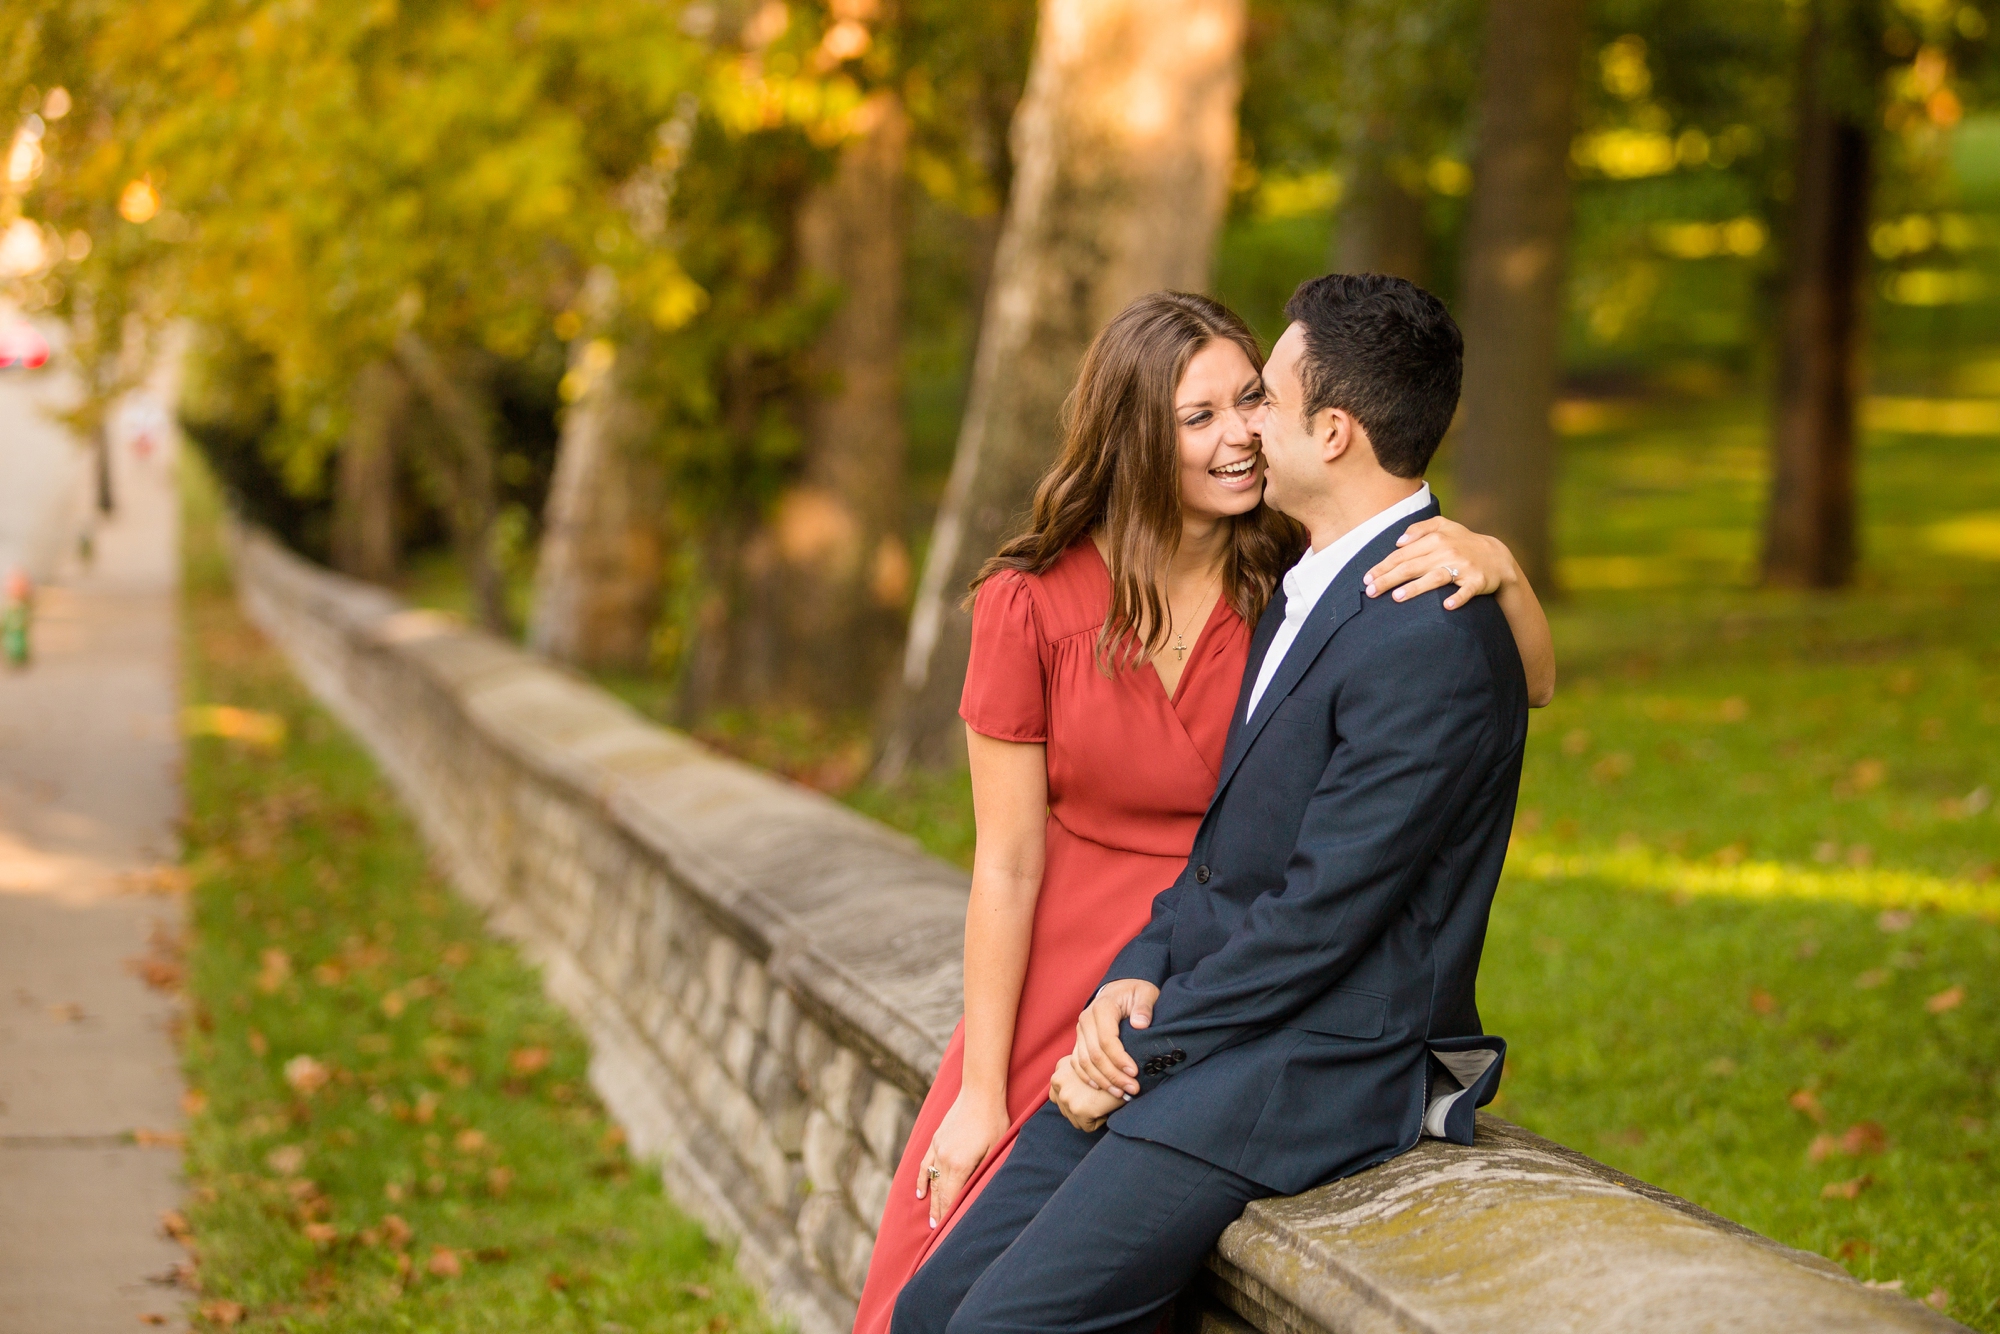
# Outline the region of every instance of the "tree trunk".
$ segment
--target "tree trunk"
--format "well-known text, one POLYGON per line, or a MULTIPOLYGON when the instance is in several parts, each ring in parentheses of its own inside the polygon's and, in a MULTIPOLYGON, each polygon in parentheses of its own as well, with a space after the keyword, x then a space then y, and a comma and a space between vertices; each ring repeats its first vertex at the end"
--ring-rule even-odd
POLYGON ((393 346, 397 362, 431 409, 446 443, 427 460, 459 558, 471 585, 475 610, 481 624, 498 635, 509 633, 502 578, 492 551, 493 528, 498 509, 494 431, 495 413, 481 376, 462 370, 455 375, 426 342, 411 331, 400 333, 393 346))
POLYGON ((1371 135, 1355 154, 1353 180, 1340 209, 1332 258, 1335 271, 1346 273, 1378 273, 1401 277, 1422 286, 1427 284, 1429 268, 1427 260, 1423 197, 1400 181, 1388 159, 1388 146, 1371 135))
POLYGON ((660 606, 666 549, 666 469, 657 447, 658 411, 633 391, 634 378, 647 358, 643 339, 618 350, 606 339, 589 339, 572 350, 570 373, 578 393, 565 413, 538 556, 528 642, 536 651, 580 667, 637 669, 646 666, 660 606))
POLYGON ((834 178, 805 201, 798 222, 800 259, 807 269, 838 286, 843 297, 812 356, 816 395, 806 406, 806 454, 798 482, 781 496, 770 525, 774 657, 780 677, 777 694, 787 701, 835 711, 876 707, 899 642, 911 583, 910 561, 902 535, 905 444, 902 394, 903 274, 907 235, 905 163, 909 123, 895 94, 881 91, 863 108, 864 132, 844 148, 834 178))
POLYGON ((1801 44, 1797 96, 1797 140, 1794 151, 1794 195, 1788 270, 1781 320, 1771 491, 1766 518, 1763 577, 1769 585, 1834 589, 1851 582, 1857 555, 1854 467, 1864 243, 1869 204, 1869 139, 1867 129, 1837 109, 1830 94, 1828 37, 1817 10, 1801 44))
POLYGON ((1551 416, 1559 374, 1559 343, 1571 212, 1569 166, 1584 23, 1581 0, 1494 0, 1489 9, 1478 99, 1478 136, 1466 247, 1462 328, 1466 342, 1463 417, 1455 446, 1452 478, 1455 519, 1506 541, 1533 584, 1554 592, 1550 525, 1555 445, 1551 416))
POLYGON ((889 780, 909 764, 940 765, 962 756, 963 738, 956 711, 969 649, 970 619, 958 606, 974 573, 1018 525, 1058 441, 1058 415, 1083 350, 1095 330, 1136 297, 1161 288, 1200 289, 1206 285, 1234 158, 1245 0, 1043 0, 1029 80, 1011 130, 1014 176, 978 345, 973 382, 951 477, 937 517, 905 645, 900 686, 876 772, 889 780))
POLYGON ((380 583, 393 579, 400 561, 396 483, 396 441, 409 407, 409 383, 388 361, 378 361, 363 368, 353 387, 351 421, 338 455, 331 543, 334 567, 355 577, 380 583))

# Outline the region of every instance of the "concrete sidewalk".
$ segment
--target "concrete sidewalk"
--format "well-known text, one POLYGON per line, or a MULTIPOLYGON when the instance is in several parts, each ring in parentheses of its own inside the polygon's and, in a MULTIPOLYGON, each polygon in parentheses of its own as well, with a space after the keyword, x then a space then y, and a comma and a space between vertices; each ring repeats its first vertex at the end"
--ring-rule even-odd
POLYGON ((156 1281, 186 1257, 161 1231, 160 1215, 180 1199, 179 1153, 170 1143, 179 1124, 181 1090, 172 1038, 177 1006, 169 991, 147 984, 147 960, 161 985, 183 915, 171 875, 180 807, 176 611, 178 512, 171 433, 160 430, 159 398, 124 418, 153 428, 113 430, 116 517, 95 524, 93 561, 83 566, 75 539, 91 521, 89 472, 81 451, 38 411, 62 389, 53 373, 0 372, 0 528, 34 538, 15 550, 51 578, 37 602, 34 662, 22 672, 0 668, 0 1334, 130 1334, 149 1315, 181 1329, 184 1294, 156 1281))

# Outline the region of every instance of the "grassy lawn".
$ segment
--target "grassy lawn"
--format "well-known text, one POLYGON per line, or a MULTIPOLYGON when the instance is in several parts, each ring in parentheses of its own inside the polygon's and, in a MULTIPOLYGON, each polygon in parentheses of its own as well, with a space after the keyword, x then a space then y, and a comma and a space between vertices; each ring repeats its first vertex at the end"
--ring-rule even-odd
POLYGON ((192 1017, 183 1048, 191 1093, 187 1219, 201 1326, 327 1331, 651 1331, 717 1334, 770 1328, 725 1255, 663 1197, 656 1176, 631 1162, 586 1084, 586 1044, 513 950, 484 936, 478 917, 429 870, 420 840, 367 757, 313 701, 235 607, 217 540, 213 492, 198 473, 190 482, 185 599, 185 692, 190 703, 253 711, 210 717, 243 739, 195 738, 189 750, 187 844, 193 897, 185 976, 192 1017))
MULTIPOLYGON (((1499 1113, 1788 1243, 1837 1258, 1863 1279, 1896 1283, 1981 1330, 2000 1327, 2000 773, 2000 443, 1991 438, 1873 435, 1865 455, 1867 571, 1861 591, 1834 598, 1750 589, 1764 471, 1757 408, 1723 403, 1589 412, 1566 442, 1560 533, 1572 593, 1554 615, 1564 675, 1556 704, 1536 714, 1514 850, 1495 914, 1480 987, 1486 1024, 1511 1042, 1499 1113)), ((848 799, 961 862, 969 856, 968 792, 960 775, 889 793, 862 787, 848 799)))

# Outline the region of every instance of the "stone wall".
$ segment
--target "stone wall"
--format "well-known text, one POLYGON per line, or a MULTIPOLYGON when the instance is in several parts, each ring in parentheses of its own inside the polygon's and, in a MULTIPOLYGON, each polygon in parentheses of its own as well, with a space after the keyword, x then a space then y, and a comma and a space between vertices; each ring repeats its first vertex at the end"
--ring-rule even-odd
MULTIPOLYGON (((739 1264, 804 1334, 842 1334, 849 1326, 892 1170, 958 1013, 965 874, 832 801, 708 752, 687 738, 650 724, 588 682, 449 618, 403 608, 385 592, 314 568, 255 531, 238 530, 234 546, 241 598, 313 690, 365 741, 412 810, 452 880, 541 965, 550 992, 582 1022, 593 1043, 592 1079, 640 1155, 657 1160, 676 1200, 738 1246, 739 1264)), ((1292 1334, 1321 1331, 1906 1330, 1960 1328, 1899 1294, 1860 1286, 1827 1260, 1790 1250, 1492 1117, 1482 1117, 1480 1142, 1468 1149, 1432 1141, 1391 1164, 1295 1198, 1256 1204, 1223 1238, 1186 1323, 1203 1329, 1292 1334)))

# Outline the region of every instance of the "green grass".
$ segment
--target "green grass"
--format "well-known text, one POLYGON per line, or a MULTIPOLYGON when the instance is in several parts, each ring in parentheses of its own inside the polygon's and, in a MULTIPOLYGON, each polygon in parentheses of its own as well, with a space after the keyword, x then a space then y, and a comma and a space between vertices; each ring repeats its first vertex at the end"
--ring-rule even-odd
POLYGON ((213 489, 197 474, 188 488, 185 690, 190 703, 247 709, 282 720, 285 737, 275 748, 209 736, 191 741, 187 770, 191 926, 185 964, 190 1014, 183 1055, 192 1098, 187 1164, 199 1323, 206 1327, 311 1331, 651 1331, 714 1334, 771 1327, 724 1253, 663 1197, 655 1174, 632 1162, 586 1082, 587 1045, 512 948, 485 936, 479 918, 429 870, 423 845, 364 753, 317 707, 235 608, 217 541, 213 489))
MULTIPOLYGON (((1556 703, 1535 715, 1510 871, 1498 897, 1480 985, 1485 1021, 1511 1042, 1499 1113, 1787 1243, 1838 1258, 1859 1276, 1939 1299, 1956 1319, 2000 1331, 2000 707, 2000 440, 1873 435, 1863 457, 1867 562, 1860 590, 1839 596, 1772 593, 1751 588, 1764 472, 1758 407, 1729 401, 1602 412, 1600 429, 1566 439, 1558 531, 1573 594, 1553 614, 1563 676, 1556 703)), ((848 799, 963 863, 970 851, 961 775, 890 792, 862 787, 848 799)))

